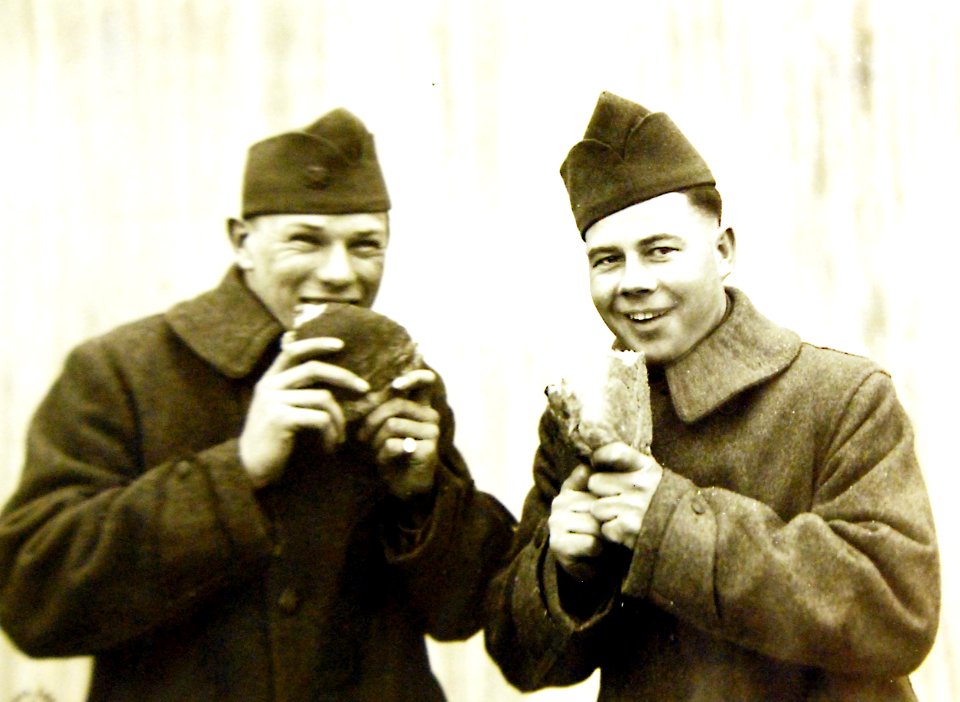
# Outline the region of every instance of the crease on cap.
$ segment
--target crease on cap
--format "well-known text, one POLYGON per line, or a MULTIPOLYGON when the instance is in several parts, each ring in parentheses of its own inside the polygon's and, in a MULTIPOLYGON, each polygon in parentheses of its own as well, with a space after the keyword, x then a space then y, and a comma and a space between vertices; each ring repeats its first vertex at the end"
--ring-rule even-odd
POLYGON ((571 206, 581 236, 600 219, 632 205, 666 193, 682 190, 699 185, 715 185, 715 179, 702 157, 664 112, 653 112, 638 104, 609 92, 602 92, 599 98, 582 140, 572 147, 560 168, 560 172, 569 195, 571 206))
POLYGON ((267 214, 335 214, 384 212, 390 209, 390 200, 377 157, 374 140, 361 120, 344 108, 338 108, 327 113, 307 127, 273 136, 256 143, 248 151, 243 187, 242 217, 247 218, 267 214))

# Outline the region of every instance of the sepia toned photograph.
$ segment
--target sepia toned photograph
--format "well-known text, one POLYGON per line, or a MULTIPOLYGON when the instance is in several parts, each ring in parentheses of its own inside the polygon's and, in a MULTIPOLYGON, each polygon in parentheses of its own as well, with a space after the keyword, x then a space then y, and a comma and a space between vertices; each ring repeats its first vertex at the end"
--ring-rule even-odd
POLYGON ((960 569, 953 416, 959 390, 950 302, 960 254, 951 170, 960 160, 960 6, 941 0, 632 1, 356 0, 9 0, 0 6, 0 189, 3 209, 0 374, 0 702, 574 702, 591 700, 941 702, 960 698, 960 569))

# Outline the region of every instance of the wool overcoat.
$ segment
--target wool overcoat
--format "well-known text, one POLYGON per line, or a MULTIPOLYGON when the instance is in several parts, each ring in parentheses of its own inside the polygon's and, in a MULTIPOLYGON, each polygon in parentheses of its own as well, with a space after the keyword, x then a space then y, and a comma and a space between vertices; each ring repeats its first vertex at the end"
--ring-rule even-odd
POLYGON ((912 431, 888 375, 867 359, 805 344, 759 315, 740 291, 729 289, 732 308, 724 322, 687 355, 651 378, 652 454, 665 469, 632 552, 609 544, 599 558, 607 578, 586 586, 560 571, 549 549, 548 515, 553 498, 578 461, 560 442, 560 428, 547 412, 542 420, 532 488, 527 497, 511 563, 491 586, 487 647, 509 680, 524 690, 578 682, 600 668, 600 700, 668 700, 675 702, 901 701, 915 699, 907 675, 922 662, 934 641, 939 611, 939 569, 934 529, 926 490, 914 455, 912 431))
POLYGON ((31 656, 96 656, 89 699, 96 702, 272 702, 440 700, 444 697, 428 665, 424 634, 443 640, 466 638, 479 629, 485 585, 507 551, 513 519, 495 499, 477 490, 453 442, 453 418, 439 387, 432 402, 441 415, 440 466, 435 499, 419 521, 385 493, 368 452, 349 442, 330 456, 310 450, 311 438, 301 438, 281 480, 255 493, 238 459, 238 440, 255 384, 276 355, 281 328, 232 268, 218 288, 157 315, 121 327, 75 348, 31 424, 22 482, 0 518, 0 621, 14 642, 31 656))

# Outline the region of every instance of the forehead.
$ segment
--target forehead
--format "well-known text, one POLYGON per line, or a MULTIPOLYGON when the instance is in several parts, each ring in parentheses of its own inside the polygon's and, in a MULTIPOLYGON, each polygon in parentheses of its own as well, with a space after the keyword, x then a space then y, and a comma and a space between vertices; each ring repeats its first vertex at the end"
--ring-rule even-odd
POLYGON ((594 223, 583 235, 588 248, 611 245, 627 246, 645 239, 660 235, 668 235, 685 239, 692 239, 709 233, 715 229, 715 221, 699 208, 691 204, 684 193, 671 192, 628 207, 611 214, 594 223))
POLYGON ((254 230, 275 235, 281 235, 286 232, 309 230, 322 232, 331 236, 350 236, 358 234, 388 234, 388 218, 386 213, 347 213, 345 214, 279 214, 261 215, 251 220, 250 224, 254 230))

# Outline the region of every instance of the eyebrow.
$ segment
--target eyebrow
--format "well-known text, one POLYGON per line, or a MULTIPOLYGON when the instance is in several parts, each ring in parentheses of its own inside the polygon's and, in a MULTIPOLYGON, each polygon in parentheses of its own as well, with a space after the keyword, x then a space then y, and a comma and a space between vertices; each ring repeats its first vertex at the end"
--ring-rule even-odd
POLYGON ((303 232, 318 233, 325 233, 326 229, 323 227, 315 225, 296 222, 288 225, 284 228, 288 232, 294 232, 299 233, 303 232))
MULTIPOLYGON (((643 238, 637 242, 637 248, 647 247, 666 240, 673 241, 681 241, 684 239, 677 235, 665 233, 658 233, 643 238)), ((622 247, 610 245, 603 245, 588 249, 587 253, 589 258, 599 254, 615 253, 622 251, 622 247)))
MULTIPOLYGON (((309 233, 322 235, 328 233, 329 230, 325 227, 319 225, 302 223, 291 224, 287 231, 290 233, 309 233)), ((387 236, 387 229, 365 229, 353 232, 349 235, 351 239, 380 235, 387 236)))
POLYGON ((588 259, 597 255, 602 254, 616 253, 621 251, 621 247, 611 246, 601 246, 590 248, 587 252, 588 259))
POLYGON ((682 241, 682 237, 674 234, 664 233, 659 233, 644 238, 639 243, 640 246, 648 246, 665 240, 676 241, 682 241))

